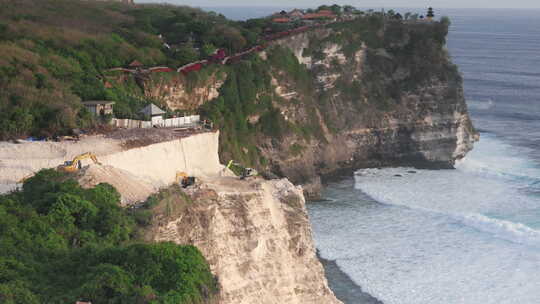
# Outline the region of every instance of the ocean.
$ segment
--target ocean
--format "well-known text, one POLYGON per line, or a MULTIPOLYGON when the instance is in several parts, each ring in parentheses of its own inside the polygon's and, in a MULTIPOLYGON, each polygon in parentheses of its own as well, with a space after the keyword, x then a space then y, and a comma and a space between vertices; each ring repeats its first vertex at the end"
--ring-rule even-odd
MULTIPOLYGON (((457 164, 455 170, 418 170, 411 168, 368 169, 359 171, 353 176, 328 185, 324 192, 324 200, 308 204, 316 245, 325 265, 329 282, 336 295, 347 304, 374 303, 360 289, 387 304, 500 304, 507 303, 540 304, 540 25, 539 10, 445 10, 441 12, 435 9, 436 14, 449 16, 452 21, 448 42, 449 52, 463 74, 465 94, 474 125, 481 132, 481 139, 470 154, 457 164)), ((236 8, 232 10, 215 8, 230 18, 239 19, 264 15, 279 10, 275 8, 236 8)), ((410 10, 398 9, 402 13, 410 10)))
MULTIPOLYGON (((325 200, 308 205, 317 247, 322 258, 332 261, 366 292, 387 304, 456 303, 507 303, 540 304, 540 24, 539 11, 501 10, 446 10, 445 14, 451 17, 452 23, 447 48, 463 75, 466 98, 474 124, 481 134, 481 139, 470 154, 456 165, 456 170, 418 170, 411 168, 368 169, 359 171, 349 178, 328 185, 324 194, 325 200)), ((348 304, 367 302, 347 295, 337 289, 336 293, 348 304)))

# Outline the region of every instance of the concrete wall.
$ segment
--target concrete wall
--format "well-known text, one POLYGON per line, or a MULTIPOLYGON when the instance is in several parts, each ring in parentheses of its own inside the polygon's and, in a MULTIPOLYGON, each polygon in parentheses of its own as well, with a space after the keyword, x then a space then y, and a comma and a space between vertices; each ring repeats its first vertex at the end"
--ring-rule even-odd
POLYGON ((194 126, 200 123, 200 115, 193 115, 191 116, 180 117, 174 118, 164 119, 160 116, 154 116, 151 121, 146 121, 127 119, 112 119, 111 124, 116 127, 121 128, 152 128, 153 126, 168 127, 175 127, 177 128, 194 126))
POLYGON ((100 157, 100 162, 129 172, 150 183, 157 186, 168 185, 175 181, 176 171, 182 171, 195 176, 218 176, 224 167, 219 163, 218 148, 219 133, 204 133, 176 140, 133 149, 100 157))

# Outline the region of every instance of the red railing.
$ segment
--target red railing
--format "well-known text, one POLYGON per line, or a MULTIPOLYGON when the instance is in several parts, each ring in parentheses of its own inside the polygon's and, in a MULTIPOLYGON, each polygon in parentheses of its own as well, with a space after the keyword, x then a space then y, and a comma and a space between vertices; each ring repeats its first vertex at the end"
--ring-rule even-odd
MULTIPOLYGON (((151 72, 175 72, 182 73, 185 75, 195 71, 199 71, 206 66, 213 64, 223 65, 237 62, 247 55, 257 52, 263 52, 268 46, 268 42, 274 41, 280 39, 293 35, 303 33, 316 28, 321 27, 321 25, 315 25, 311 26, 303 26, 295 29, 289 30, 267 35, 263 37, 266 42, 255 46, 227 57, 225 49, 219 49, 211 55, 206 60, 202 60, 190 63, 180 67, 176 70, 168 67, 155 67, 146 69, 151 72)), ((116 68, 108 70, 110 71, 136 72, 136 70, 121 68, 116 68)))

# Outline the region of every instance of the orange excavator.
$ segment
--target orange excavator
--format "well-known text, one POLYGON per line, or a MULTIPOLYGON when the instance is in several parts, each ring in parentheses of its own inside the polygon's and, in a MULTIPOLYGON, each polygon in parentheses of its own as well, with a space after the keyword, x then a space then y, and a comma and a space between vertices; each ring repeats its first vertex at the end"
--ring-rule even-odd
POLYGON ((184 172, 178 171, 176 174, 176 183, 180 185, 184 188, 186 188, 195 184, 195 177, 191 176, 189 176, 184 172))

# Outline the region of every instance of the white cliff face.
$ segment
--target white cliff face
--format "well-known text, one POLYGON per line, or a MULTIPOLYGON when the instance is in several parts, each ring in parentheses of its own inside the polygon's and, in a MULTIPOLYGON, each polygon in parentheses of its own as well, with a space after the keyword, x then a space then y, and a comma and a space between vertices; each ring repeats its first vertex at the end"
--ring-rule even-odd
POLYGON ((131 173, 146 181, 155 185, 165 186, 170 184, 175 181, 176 172, 181 171, 193 176, 216 176, 223 170, 223 166, 219 162, 218 152, 219 136, 219 132, 208 132, 187 137, 180 139, 127 150, 122 152, 105 155, 99 158, 100 162, 131 173))
POLYGON ((212 178, 204 180, 202 185, 189 191, 194 201, 182 214, 175 219, 163 223, 155 229, 153 237, 155 241, 171 241, 181 244, 192 244, 198 247, 209 262, 212 272, 217 275, 220 286, 220 304, 278 304, 340 303, 328 287, 322 266, 317 259, 312 239, 312 234, 301 189, 284 180, 265 181, 261 179, 242 181, 234 177, 229 178, 212 178))

